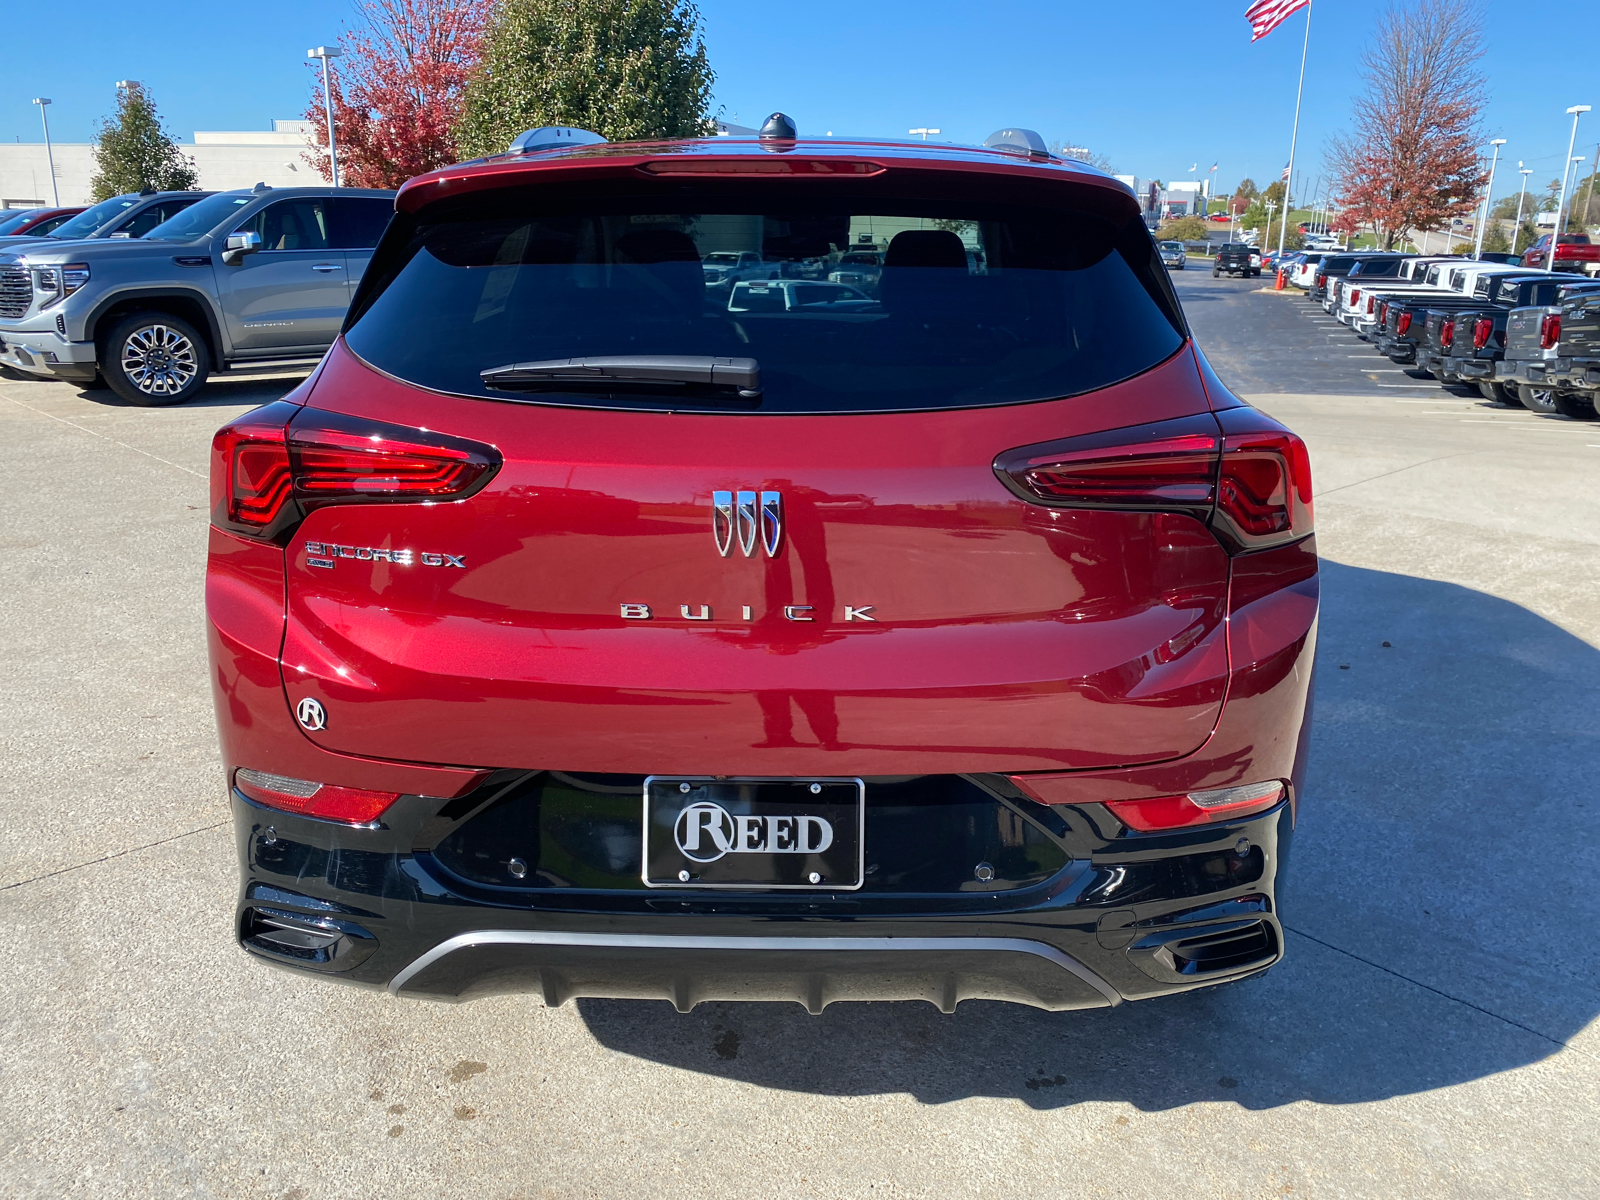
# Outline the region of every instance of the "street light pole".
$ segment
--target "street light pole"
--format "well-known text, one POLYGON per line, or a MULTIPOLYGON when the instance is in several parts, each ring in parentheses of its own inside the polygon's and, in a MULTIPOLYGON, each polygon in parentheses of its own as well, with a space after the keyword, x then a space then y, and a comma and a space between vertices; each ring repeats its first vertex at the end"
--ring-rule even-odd
POLYGON ((60 207, 58 186, 54 171, 53 154, 48 125, 47 108, 52 102, 51 98, 34 98, 33 103, 40 106, 43 123, 47 161, 52 189, 52 201, 54 207, 60 207))
POLYGON ((331 101, 329 66, 330 59, 342 56, 340 48, 320 46, 307 51, 307 58, 321 60, 332 184, 336 187, 340 186, 340 181, 335 142, 335 126, 331 101))
POLYGON ((1568 114, 1573 116, 1573 121, 1568 153, 1564 164, 1564 168, 1555 222, 1547 254, 1546 271, 1553 271, 1556 250, 1562 229, 1562 218, 1566 200, 1566 183, 1575 144, 1578 125, 1581 114, 1592 110, 1590 105, 1576 105, 1566 110, 1568 114))
POLYGON ((1516 220, 1512 240, 1513 253, 1517 253, 1516 246, 1517 240, 1521 232, 1521 222, 1528 178, 1533 173, 1531 169, 1525 168, 1519 159, 1519 172, 1522 176, 1522 183, 1519 195, 1519 201, 1516 220))
POLYGON ((1491 140, 1494 151, 1487 188, 1476 233, 1476 241, 1474 259, 1481 259, 1482 248, 1492 195, 1499 148, 1507 142, 1505 138, 1491 140))

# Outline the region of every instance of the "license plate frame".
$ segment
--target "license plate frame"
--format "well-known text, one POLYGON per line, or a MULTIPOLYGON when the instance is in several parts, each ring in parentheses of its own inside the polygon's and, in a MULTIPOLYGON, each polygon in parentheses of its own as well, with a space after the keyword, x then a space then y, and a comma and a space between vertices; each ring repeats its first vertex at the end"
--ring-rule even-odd
POLYGON ((834 892, 859 890, 865 883, 865 784, 860 777, 763 777, 651 776, 645 778, 641 799, 642 838, 640 878, 647 888, 757 892, 834 892), (818 821, 828 826, 825 838, 818 821))

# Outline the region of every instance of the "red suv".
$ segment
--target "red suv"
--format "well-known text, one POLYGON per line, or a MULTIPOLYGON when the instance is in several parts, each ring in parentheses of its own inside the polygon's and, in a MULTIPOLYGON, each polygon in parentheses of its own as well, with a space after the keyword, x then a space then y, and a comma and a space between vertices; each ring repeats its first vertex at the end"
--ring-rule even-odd
POLYGON ((1196 349, 1133 194, 1109 175, 1051 156, 1028 131, 1008 130, 981 148, 785 137, 612 144, 578 130, 524 134, 515 152, 421 176, 406 185, 336 344, 304 385, 216 434, 207 596, 212 678, 242 866, 236 933, 249 953, 324 976, 442 1000, 530 990, 552 1005, 574 996, 796 1000, 816 1012, 832 1000, 1000 998, 1051 1009, 1103 1006, 1239 978, 1282 956, 1276 892, 1302 785, 1318 598, 1307 451, 1295 434, 1227 392, 1196 349), (739 306, 702 269, 707 256, 748 253, 804 279, 867 244, 883 261, 866 303, 739 306))

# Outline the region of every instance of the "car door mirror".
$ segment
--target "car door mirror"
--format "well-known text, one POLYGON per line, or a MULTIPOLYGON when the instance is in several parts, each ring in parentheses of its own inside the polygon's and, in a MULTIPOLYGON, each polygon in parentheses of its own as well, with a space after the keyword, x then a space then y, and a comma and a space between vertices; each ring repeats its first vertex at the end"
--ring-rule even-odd
POLYGON ((222 256, 224 262, 231 264, 238 262, 245 256, 258 251, 262 248, 262 239, 260 234, 254 231, 243 231, 229 234, 226 239, 224 252, 222 256))

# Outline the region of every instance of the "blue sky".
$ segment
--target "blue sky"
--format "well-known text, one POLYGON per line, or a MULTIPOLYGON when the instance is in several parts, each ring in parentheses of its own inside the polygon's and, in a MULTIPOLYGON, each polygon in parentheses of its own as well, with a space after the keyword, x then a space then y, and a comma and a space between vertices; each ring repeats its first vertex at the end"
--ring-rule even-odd
MULTIPOLYGON (((741 0, 700 0, 708 47, 718 78, 716 99, 730 119, 753 125, 774 108, 793 115, 804 133, 903 135, 913 126, 939 127, 945 140, 975 142, 1002 125, 1020 124, 1107 154, 1121 172, 1177 180, 1217 162, 1224 191, 1248 174, 1263 184, 1277 177, 1287 157, 1304 17, 1298 13, 1267 39, 1251 45, 1242 0, 1161 6, 1032 0, 956 4, 938 0, 821 0, 775 5, 741 0)), ((313 77, 301 62, 306 47, 334 40, 353 7, 348 0, 278 0, 270 6, 242 8, 192 0, 78 0, 62 52, 53 52, 47 30, 28 35, 26 52, 10 54, 0 104, 0 138, 37 142, 41 127, 31 96, 51 96, 52 136, 63 141, 85 141, 114 102, 113 81, 136 77, 151 89, 170 130, 186 141, 195 129, 256 129, 304 111, 313 77)), ((1530 181, 1541 185, 1560 172, 1573 103, 1600 105, 1600 74, 1592 50, 1600 44, 1600 5, 1591 0, 1548 0, 1538 5, 1486 0, 1490 135, 1507 137, 1495 194, 1516 190, 1518 158, 1536 170, 1530 181), (1541 69, 1529 39, 1543 46, 1554 33, 1556 47, 1586 47, 1586 61, 1541 69)), ((1384 0, 1315 0, 1299 161, 1311 179, 1321 173, 1323 146, 1344 126, 1357 82, 1353 66, 1384 0)), ((1593 160, 1600 124, 1600 111, 1585 117, 1578 150, 1593 160)))

